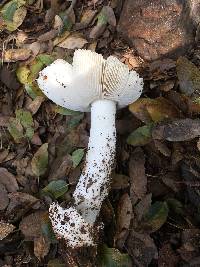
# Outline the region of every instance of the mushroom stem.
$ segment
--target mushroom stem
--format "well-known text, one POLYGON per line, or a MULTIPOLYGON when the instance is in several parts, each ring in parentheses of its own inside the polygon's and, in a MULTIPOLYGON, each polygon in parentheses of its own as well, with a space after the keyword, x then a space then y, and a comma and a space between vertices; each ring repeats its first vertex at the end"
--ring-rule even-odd
POLYGON ((111 172, 114 161, 115 154, 116 134, 115 122, 116 106, 116 102, 109 100, 102 99, 95 101, 91 104, 91 125, 89 142, 88 147, 88 151, 86 156, 86 160, 85 167, 81 176, 78 183, 73 196, 75 201, 76 207, 78 211, 88 223, 93 224, 100 211, 101 206, 104 199, 108 194, 109 185, 111 172))

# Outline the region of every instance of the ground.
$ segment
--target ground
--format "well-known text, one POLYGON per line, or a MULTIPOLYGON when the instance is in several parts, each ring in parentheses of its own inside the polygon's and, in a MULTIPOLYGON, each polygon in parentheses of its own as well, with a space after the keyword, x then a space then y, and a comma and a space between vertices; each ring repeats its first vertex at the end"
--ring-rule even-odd
POLYGON ((1 52, 0 85, 0 266, 41 266, 56 267, 67 266, 74 267, 83 266, 102 267, 157 266, 162 267, 185 266, 200 266, 200 252, 199 248, 200 236, 199 192, 200 180, 200 120, 198 119, 200 111, 200 77, 199 62, 200 54, 198 44, 199 29, 190 32, 190 49, 181 50, 181 54, 165 55, 162 49, 156 51, 156 58, 142 57, 142 53, 118 26, 124 3, 122 0, 82 0, 76 1, 36 0, 3 0, 0 4, 0 48, 1 52), (83 167, 90 129, 90 114, 75 112, 59 107, 45 97, 39 89, 36 81, 39 71, 59 57, 71 63, 74 51, 78 48, 90 49, 102 54, 105 58, 112 54, 133 70, 137 71, 144 80, 144 90, 140 99, 128 107, 118 111, 116 120, 117 130, 117 149, 115 166, 113 170, 109 197, 104 201, 99 219, 105 226, 100 235, 97 248, 73 250, 67 247, 62 240, 58 241, 54 236, 48 216, 48 207, 53 200, 65 205, 69 202, 83 167))

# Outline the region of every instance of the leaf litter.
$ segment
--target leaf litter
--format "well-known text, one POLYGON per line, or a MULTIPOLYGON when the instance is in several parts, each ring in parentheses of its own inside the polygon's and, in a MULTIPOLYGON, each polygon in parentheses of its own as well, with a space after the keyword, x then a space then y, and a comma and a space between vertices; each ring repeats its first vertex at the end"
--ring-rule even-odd
POLYGON ((1 249, 0 262, 3 266, 22 266, 26 261, 26 266, 94 266, 125 266, 190 266, 199 265, 199 211, 200 143, 199 138, 200 128, 199 117, 200 111, 199 88, 200 73, 199 48, 195 46, 188 54, 176 59, 164 58, 151 62, 145 62, 126 41, 116 34, 116 29, 120 16, 123 0, 59 1, 39 1, 9 0, 0 2, 1 67, 0 72, 0 228, 1 249), (105 227, 100 237, 98 250, 84 250, 77 253, 66 248, 64 244, 55 238, 48 217, 48 208, 51 202, 55 200, 65 206, 71 201, 74 188, 83 168, 84 157, 89 135, 90 122, 88 115, 59 107, 47 100, 38 87, 36 81, 39 71, 59 57, 70 63, 76 48, 92 49, 106 56, 115 55, 131 69, 139 71, 145 82, 144 92, 141 98, 126 109, 119 110, 117 116, 118 135, 115 168, 112 174, 112 182, 109 196, 103 205, 99 222, 104 221, 105 227))

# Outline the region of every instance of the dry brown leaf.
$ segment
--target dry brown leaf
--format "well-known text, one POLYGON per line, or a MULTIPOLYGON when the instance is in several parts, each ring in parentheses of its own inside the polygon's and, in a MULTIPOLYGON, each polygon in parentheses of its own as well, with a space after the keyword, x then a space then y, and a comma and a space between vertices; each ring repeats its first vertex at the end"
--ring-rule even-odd
POLYGON ((70 35, 66 38, 66 39, 59 43, 57 46, 68 49, 76 49, 83 48, 86 43, 87 45, 88 41, 79 34, 75 33, 74 33, 70 35))
POLYGON ((0 210, 3 210, 8 206, 9 202, 8 194, 6 189, 4 185, 0 184, 0 210))
POLYGON ((134 208, 134 214, 136 214, 137 223, 141 221, 142 217, 147 213, 151 205, 152 199, 152 195, 151 193, 146 195, 141 199, 141 200, 134 208))
POLYGON ((20 223, 19 228, 22 232, 25 237, 26 240, 34 240, 34 238, 40 238, 42 233, 41 231, 42 219, 44 215, 45 217, 46 212, 44 211, 37 211, 23 218, 20 223))
POLYGON ((39 200, 33 196, 29 194, 21 192, 17 192, 15 193, 11 193, 8 195, 10 200, 10 202, 8 206, 6 211, 6 215, 10 220, 17 221, 25 213, 32 208, 38 208, 39 206, 39 200))
POLYGON ((28 109, 32 114, 32 115, 36 114, 40 107, 43 102, 44 102, 45 98, 46 97, 40 96, 38 96, 29 104, 28 109))
POLYGON ((153 139, 164 140, 175 142, 185 141, 193 139, 199 136, 200 136, 200 120, 198 119, 191 119, 187 118, 187 119, 176 120, 170 123, 162 123, 154 127, 152 131, 152 135, 153 139))
POLYGON ((15 228, 15 226, 11 224, 3 222, 0 222, 0 240, 2 240, 8 236, 15 228))
POLYGON ((34 253, 36 257, 40 260, 44 258, 48 253, 50 248, 50 243, 43 235, 39 235, 41 236, 34 238, 34 253))
POLYGON ((22 49, 10 49, 6 50, 3 54, 3 61, 6 62, 13 62, 22 61, 27 59, 31 56, 32 52, 30 49, 20 48, 22 49))
POLYGON ((167 157, 170 157, 171 155, 171 151, 164 142, 160 141, 161 140, 157 141, 159 140, 154 140, 154 144, 157 150, 162 154, 167 157))
POLYGON ((19 187, 16 180, 15 176, 9 172, 8 171, 6 168, 0 168, 0 183, 4 185, 6 188, 8 192, 15 192, 20 189, 19 188, 19 187))
POLYGON ((156 259, 158 256, 157 249, 155 245, 154 241, 148 234, 144 233, 138 233, 132 230, 128 238, 128 241, 126 247, 128 252, 133 258, 137 263, 137 265, 135 264, 134 266, 141 266, 141 267, 145 266, 149 266, 149 265, 154 258, 156 259))
POLYGON ((118 189, 116 190, 124 189, 128 187, 129 187, 129 182, 130 178, 128 176, 121 174, 116 174, 116 173, 112 175, 112 183, 111 185, 112 189, 118 189))
POLYGON ((127 237, 128 231, 133 213, 132 210, 132 204, 129 196, 126 192, 120 199, 118 204, 117 211, 117 232, 115 236, 115 239, 118 245, 118 246, 123 247, 125 241, 127 237))
POLYGON ((136 148, 131 156, 129 163, 129 173, 131 186, 130 187, 130 194, 133 205, 137 202, 138 199, 142 199, 145 195, 147 191, 147 178, 145 174, 145 165, 144 167, 145 162, 145 158, 143 150, 140 148, 136 148))

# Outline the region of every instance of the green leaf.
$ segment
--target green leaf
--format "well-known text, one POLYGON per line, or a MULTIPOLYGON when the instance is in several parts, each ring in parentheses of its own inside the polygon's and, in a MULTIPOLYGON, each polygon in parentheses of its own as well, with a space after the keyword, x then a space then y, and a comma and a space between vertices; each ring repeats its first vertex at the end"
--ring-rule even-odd
POLYGON ((151 232, 155 232, 156 231, 166 222, 168 214, 168 207, 166 202, 161 202, 157 201, 159 202, 155 202, 150 208, 147 214, 145 215, 144 222, 143 226, 151 232))
POLYGON ((43 64, 47 66, 51 64, 54 60, 54 59, 51 55, 45 54, 41 54, 37 56, 37 60, 38 58, 43 64))
POLYGON ((51 181, 46 187, 42 189, 42 193, 43 192, 50 195, 52 197, 56 199, 62 196, 68 191, 68 187, 67 183, 63 180, 54 180, 56 181, 51 181))
POLYGON ((72 118, 68 123, 68 127, 71 128, 72 128, 78 125, 82 119, 83 119, 84 115, 83 113, 80 114, 72 117, 72 118))
POLYGON ((14 14, 17 9, 17 2, 14 0, 12 1, 11 1, 4 5, 1 11, 2 16, 4 20, 12 21, 14 14))
POLYGON ((106 247, 108 246, 104 244, 101 248, 100 250, 99 257, 99 263, 101 267, 131 267, 132 265, 131 259, 129 255, 128 254, 120 253, 120 251, 114 248, 112 248, 106 247))
POLYGON ((149 124, 138 128, 129 135, 127 139, 127 143, 134 146, 140 146, 145 145, 150 142, 152 138, 151 136, 153 125, 154 124, 149 124))
POLYGON ((34 135, 33 120, 31 113, 29 111, 25 111, 22 109, 18 109, 20 110, 16 110, 15 115, 16 113, 16 118, 11 118, 9 121, 9 123, 8 130, 14 139, 17 143, 20 142, 23 137, 27 137, 28 139, 32 139, 33 135, 34 135))
POLYGON ((18 109, 17 111, 16 109, 15 115, 16 113, 16 118, 19 120, 23 127, 27 128, 31 126, 33 126, 33 119, 31 113, 29 111, 25 111, 22 109, 18 109))
POLYGON ((27 66, 23 66, 19 67, 16 71, 16 74, 18 79, 20 82, 20 83, 24 84, 28 84, 28 79, 30 72, 30 71, 27 66))
POLYGON ((0 10, 0 14, 1 14, 4 21, 5 26, 3 27, 5 28, 9 31, 13 31, 17 29, 22 23, 27 13, 27 10, 25 6, 24 6, 26 2, 23 0, 13 0, 2 6, 4 7, 0 10))
POLYGON ((84 149, 79 149, 75 150, 72 154, 72 156, 73 166, 74 168, 78 166, 82 159, 84 155, 84 149))
POLYGON ((78 111, 74 111, 60 106, 55 106, 54 112, 55 110, 55 112, 60 114, 63 115, 72 116, 77 115, 81 115, 82 113, 78 111))
POLYGON ((34 155, 31 162, 31 165, 33 173, 38 177, 44 174, 46 171, 48 164, 48 143, 45 143, 40 147, 34 155))
POLYGON ((166 201, 170 211, 172 211, 177 214, 180 215, 184 215, 184 209, 182 203, 176 199, 172 198, 168 198, 167 201, 166 201))
POLYGON ((53 231, 51 223, 49 218, 48 213, 46 215, 42 217, 41 230, 43 235, 52 243, 57 243, 57 240, 53 231))
POLYGON ((14 139, 16 143, 19 143, 24 136, 23 129, 23 128, 19 120, 14 119, 16 118, 11 118, 9 121, 8 130, 11 135, 14 139))

